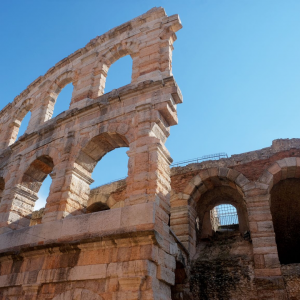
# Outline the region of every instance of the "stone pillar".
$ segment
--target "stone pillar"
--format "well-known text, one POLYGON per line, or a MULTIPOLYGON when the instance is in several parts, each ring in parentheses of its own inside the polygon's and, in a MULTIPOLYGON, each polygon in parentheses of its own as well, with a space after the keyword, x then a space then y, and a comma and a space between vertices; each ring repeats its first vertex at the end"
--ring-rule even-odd
POLYGON ((249 196, 245 199, 247 204, 249 219, 249 224, 253 246, 253 250, 255 267, 255 279, 258 291, 259 299, 287 299, 284 283, 281 272, 274 232, 271 212, 270 209, 270 194, 262 194, 264 195, 249 196))
POLYGON ((31 190, 19 184, 11 189, 9 194, 4 195, 1 207, 1 225, 6 228, 7 226, 11 229, 18 229, 29 226, 32 212, 36 201, 38 198, 37 194, 31 190))
POLYGON ((14 160, 10 162, 11 164, 7 166, 7 170, 5 173, 5 188, 2 193, 2 197, 0 205, 0 233, 7 231, 7 230, 16 229, 29 226, 31 214, 35 204, 35 202, 38 198, 37 193, 26 187, 20 184, 20 176, 23 177, 23 171, 20 166, 22 156, 18 155, 14 160))
MULTIPOLYGON (((136 107, 135 127, 136 125, 135 141, 130 144, 130 150, 127 152, 129 157, 129 166, 127 182, 127 197, 124 204, 131 207, 142 203, 151 202, 155 203, 155 223, 154 227, 159 243, 158 252, 159 260, 157 266, 155 266, 156 271, 150 276, 153 293, 150 299, 170 299, 171 295, 171 286, 175 284, 175 258, 171 252, 173 244, 170 237, 169 219, 170 207, 170 169, 171 159, 167 150, 164 145, 166 137, 162 131, 158 131, 157 125, 153 120, 155 112, 151 104, 146 104, 136 107), (157 289, 162 292, 156 294, 157 289), (161 298, 163 294, 165 298, 161 298), (160 132, 160 137, 157 133, 160 132)), ((137 218, 133 214, 130 218, 137 218)))
POLYGON ((196 250, 196 219, 197 215, 195 209, 191 206, 188 203, 189 196, 181 193, 177 194, 173 194, 171 198, 171 208, 170 225, 172 230, 173 230, 177 237, 190 253, 191 257, 195 254, 196 250))
POLYGON ((38 106, 32 109, 31 113, 31 117, 27 128, 25 133, 29 133, 28 134, 36 130, 41 126, 48 120, 51 119, 53 112, 55 103, 53 101, 49 101, 47 104, 47 105, 38 106))
POLYGON ((161 140, 156 137, 152 127, 154 126, 151 119, 152 115, 152 104, 146 104, 137 107, 136 126, 136 140, 130 144, 130 149, 127 153, 129 157, 129 163, 127 183, 127 194, 128 196, 125 202, 125 205, 132 205, 147 202, 155 202, 168 214, 170 210, 170 202, 169 198, 170 186, 170 170, 171 158, 167 150, 161 141, 161 140))
POLYGON ((168 19, 169 26, 162 31, 160 27, 152 28, 151 35, 152 39, 143 41, 139 45, 139 51, 138 56, 134 58, 133 62, 137 61, 136 66, 132 75, 132 82, 139 82, 151 79, 152 80, 157 80, 172 76, 172 52, 174 48, 173 45, 174 42, 177 38, 175 32, 182 28, 181 22, 178 15, 174 15, 167 18, 168 19))
POLYGON ((89 97, 92 99, 94 99, 104 94, 104 92, 106 80, 108 70, 108 66, 106 64, 102 63, 100 65, 93 70, 92 84, 91 88, 89 92, 89 97))
POLYGON ((5 149, 6 148, 10 145, 11 145, 16 141, 20 126, 21 126, 21 121, 17 120, 13 120, 12 122, 5 124, 1 124, 2 129, 0 132, 0 151, 5 149))
POLYGON ((105 84, 108 70, 108 66, 104 63, 98 62, 99 58, 92 56, 83 61, 82 65, 78 71, 75 71, 78 75, 73 83, 74 87, 70 109, 77 107, 79 108, 85 105, 84 100, 90 100, 95 99, 100 96, 104 94, 105 84))
POLYGON ((93 179, 83 171, 80 170, 76 167, 69 167, 65 172, 65 168, 64 169, 62 165, 55 168, 55 169, 60 170, 51 175, 53 181, 51 187, 50 192, 50 196, 48 197, 44 215, 42 221, 42 223, 50 222, 56 220, 62 219, 71 214, 75 215, 77 214, 81 214, 83 209, 86 207, 89 197, 90 189, 90 185, 93 181, 93 179))

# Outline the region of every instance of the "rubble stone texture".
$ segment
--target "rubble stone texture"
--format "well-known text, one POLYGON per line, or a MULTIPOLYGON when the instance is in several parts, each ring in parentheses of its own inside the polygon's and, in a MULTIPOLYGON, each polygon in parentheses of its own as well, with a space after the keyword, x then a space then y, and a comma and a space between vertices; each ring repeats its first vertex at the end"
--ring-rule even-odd
POLYGON ((0 299, 107 300, 192 299, 300 299, 299 236, 297 232, 299 217, 300 139, 274 140, 271 147, 214 161, 207 161, 182 167, 170 168, 172 160, 165 145, 171 126, 177 124, 177 104, 182 103, 182 95, 172 75, 172 51, 177 31, 182 27, 178 15, 168 17, 163 8, 154 8, 146 13, 96 38, 85 46, 61 61, 33 83, 0 112, 0 299), (91 190, 92 173, 98 161, 107 153, 119 147, 128 147, 128 178, 91 190), (127 54, 133 58, 132 83, 104 95, 107 71, 114 62, 127 54), (228 234, 220 234, 211 226, 210 212, 218 204, 230 204, 236 207, 239 221, 239 231, 228 234), (51 119, 56 99, 62 88, 72 81, 74 88, 69 110, 51 119), (48 174, 53 178, 45 208, 33 213, 38 191, 48 174), (22 120, 29 110, 31 117, 26 133, 16 141, 16 137, 22 120), (295 248, 289 256, 290 247, 295 248))

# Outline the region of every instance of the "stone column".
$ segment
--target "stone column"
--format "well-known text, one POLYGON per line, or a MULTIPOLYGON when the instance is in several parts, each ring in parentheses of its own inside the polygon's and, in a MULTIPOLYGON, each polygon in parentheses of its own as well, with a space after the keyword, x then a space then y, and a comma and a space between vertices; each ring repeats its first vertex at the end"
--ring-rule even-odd
POLYGON ((0 151, 3 150, 16 141, 19 130, 21 123, 20 121, 16 120, 6 124, 1 124, 2 129, 0 132, 0 151))
POLYGON ((31 190, 19 184, 18 185, 10 189, 8 194, 8 189, 2 200, 1 207, 0 211, 1 227, 7 227, 11 229, 18 229, 29 226, 32 212, 36 201, 38 198, 37 194, 31 190))
POLYGON ((271 212, 270 209, 270 195, 266 193, 262 195, 249 196, 245 198, 247 205, 249 220, 249 224, 253 246, 254 261, 255 267, 255 279, 258 290, 259 299, 286 299, 287 295, 286 294, 284 283, 281 272, 274 232, 271 212))
POLYGON ((0 205, 0 233, 13 229, 17 229, 29 226, 31 215, 35 202, 38 198, 37 193, 28 188, 19 184, 20 180, 19 176, 23 177, 23 170, 21 170, 20 163, 22 158, 19 154, 11 163, 7 168, 7 170, 5 173, 5 188, 2 193, 2 197, 0 205))
POLYGON ((83 62, 81 67, 77 72, 76 81, 73 82, 74 88, 72 96, 72 101, 70 106, 70 110, 76 107, 80 108, 87 104, 85 102, 96 98, 104 94, 105 84, 108 70, 108 66, 104 63, 98 62, 99 58, 92 56, 83 62))
MULTIPOLYGON (((146 104, 136 107, 135 127, 136 125, 135 141, 130 144, 130 150, 127 152, 129 157, 129 166, 127 182, 127 197, 124 205, 133 206, 143 203, 152 202, 154 206, 155 220, 154 230, 159 241, 159 247, 158 254, 160 258, 158 263, 155 267, 156 271, 151 274, 151 283, 153 291, 163 288, 160 296, 154 292, 152 296, 155 299, 160 299, 161 295, 165 295, 165 299, 170 299, 170 288, 175 282, 175 257, 171 255, 172 242, 170 236, 169 220, 170 206, 170 169, 171 159, 168 152, 163 143, 166 138, 162 131, 158 131, 157 125, 153 120, 155 112, 151 104, 146 104)), ((137 218, 133 214, 130 218, 137 218)))
POLYGON ((28 134, 35 131, 36 130, 52 117, 55 102, 50 101, 46 104, 48 105, 44 105, 38 106, 32 109, 31 113, 31 117, 27 128, 25 133, 29 133, 28 134))
POLYGON ((154 125, 151 119, 152 115, 152 104, 145 104, 136 108, 137 112, 137 115, 135 119, 136 133, 136 140, 130 144, 130 149, 127 153, 129 157, 127 185, 127 194, 128 196, 125 202, 126 205, 132 205, 151 201, 156 203, 167 213, 169 213, 170 207, 169 193, 170 191, 170 170, 171 158, 167 150, 160 139, 156 137, 153 127, 154 125))
POLYGON ((139 44, 139 50, 138 57, 134 58, 133 62, 137 61, 136 66, 132 75, 132 82, 139 82, 151 79, 152 80, 157 80, 172 76, 172 52, 174 48, 173 45, 174 42, 177 38, 175 32, 182 28, 181 22, 178 15, 172 15, 174 16, 167 17, 169 26, 164 28, 163 32, 160 27, 153 28, 151 31, 151 35, 152 39, 148 39, 143 41, 139 44))
POLYGON ((64 168, 55 168, 61 171, 55 172, 51 175, 53 181, 51 187, 50 192, 50 196, 48 197, 44 215, 41 223, 50 222, 56 220, 62 219, 71 214, 81 214, 83 209, 86 207, 89 198, 90 188, 90 184, 93 183, 93 179, 88 175, 84 172, 80 170, 76 167, 72 166, 66 170, 66 172, 64 168))
POLYGON ((171 228, 174 232, 180 241, 186 248, 189 252, 192 258, 196 250, 196 219, 197 215, 195 209, 190 205, 188 203, 190 196, 185 194, 180 193, 178 194, 173 194, 171 197, 171 209, 170 224, 171 228))

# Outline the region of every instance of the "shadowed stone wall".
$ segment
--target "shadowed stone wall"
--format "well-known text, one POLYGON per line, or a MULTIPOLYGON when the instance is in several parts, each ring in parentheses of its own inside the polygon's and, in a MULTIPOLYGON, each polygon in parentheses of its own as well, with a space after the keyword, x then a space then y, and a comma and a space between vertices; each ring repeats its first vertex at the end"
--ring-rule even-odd
POLYGON ((170 225, 177 237, 188 250, 190 254, 189 275, 183 284, 177 286, 174 290, 174 299, 235 299, 300 299, 298 284, 299 279, 298 264, 300 258, 298 248, 298 220, 300 164, 300 139, 287 140, 274 140, 271 147, 260 150, 237 155, 233 155, 229 158, 216 161, 209 161, 171 169, 171 208, 170 225), (233 204, 237 209, 240 231, 235 232, 235 237, 226 236, 212 230, 212 226, 207 230, 210 220, 206 217, 211 209, 218 204, 233 204))

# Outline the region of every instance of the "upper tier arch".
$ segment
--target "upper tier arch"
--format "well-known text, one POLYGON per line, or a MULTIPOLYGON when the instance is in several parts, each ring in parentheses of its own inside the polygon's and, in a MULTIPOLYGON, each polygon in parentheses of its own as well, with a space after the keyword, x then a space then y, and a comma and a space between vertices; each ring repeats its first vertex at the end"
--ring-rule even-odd
POLYGON ((24 107, 27 98, 32 100, 31 117, 27 131, 29 133, 37 129, 52 117, 53 105, 61 89, 68 83, 72 82, 74 87, 70 108, 82 108, 90 101, 100 96, 104 93, 105 80, 109 67, 117 60, 126 55, 130 55, 133 60, 132 83, 137 83, 148 80, 160 80, 172 75, 171 53, 173 49, 173 43, 176 39, 175 32, 182 27, 178 14, 168 17, 162 7, 155 7, 144 14, 128 22, 123 24, 92 40, 84 47, 63 59, 47 71, 45 75, 39 77, 33 82, 28 87, 0 112, 0 149, 4 149, 12 143, 12 134, 7 134, 9 127, 17 113, 15 107, 24 107))

